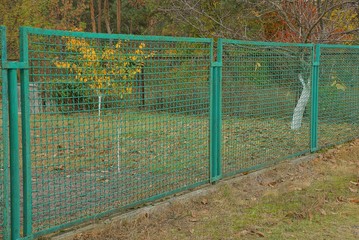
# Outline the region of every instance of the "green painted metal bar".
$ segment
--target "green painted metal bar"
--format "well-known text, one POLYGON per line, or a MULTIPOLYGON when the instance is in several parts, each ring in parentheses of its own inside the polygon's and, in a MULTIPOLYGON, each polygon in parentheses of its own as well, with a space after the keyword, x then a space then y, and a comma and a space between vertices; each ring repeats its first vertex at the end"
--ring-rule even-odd
MULTIPOLYGON (((21 68, 20 72, 21 82, 21 106, 22 138, 22 143, 23 183, 23 213, 24 217, 23 226, 23 233, 25 237, 32 235, 32 183, 31 168, 30 139, 30 113, 29 90, 29 70, 26 68, 21 68)), ((28 64, 28 38, 27 34, 26 29, 20 27, 20 60, 26 67, 28 64)))
POLYGON ((210 119, 210 170, 211 182, 217 182, 221 177, 221 90, 222 52, 222 42, 219 38, 217 48, 217 62, 212 62, 212 70, 210 96, 211 100, 210 119))
MULTIPOLYGON (((8 238, 10 234, 9 231, 10 227, 8 218, 9 214, 9 174, 8 170, 9 164, 8 162, 9 158, 9 131, 8 127, 9 123, 8 106, 9 106, 8 101, 8 80, 7 76, 8 74, 6 69, 2 69, 2 113, 2 117, 3 151, 2 155, 4 159, 0 160, 3 161, 3 196, 4 206, 2 210, 3 218, 3 227, 2 231, 4 240, 8 238)), ((7 60, 7 53, 6 32, 6 28, 2 26, 0 27, 1 35, 1 44, 2 50, 1 48, 2 54, 1 59, 3 65, 7 60)))
POLYGON ((313 57, 312 78, 311 95, 312 93, 311 110, 311 116, 310 135, 310 144, 311 152, 315 152, 318 148, 318 100, 319 76, 320 54, 320 45, 316 45, 313 49, 314 52, 313 57))
POLYGON ((319 44, 321 48, 337 48, 352 49, 359 49, 359 45, 351 45, 335 44, 319 44))
POLYGON ((6 69, 17 69, 28 68, 28 64, 25 62, 4 62, 3 64, 3 68, 6 69))
POLYGON ((20 195, 19 156, 19 147, 18 124, 18 106, 17 83, 17 69, 8 69, 9 105, 9 122, 10 134, 9 138, 10 142, 10 183, 11 189, 10 193, 11 205, 11 239, 16 239, 20 238, 20 195))
POLYGON ((180 37, 154 36, 131 35, 119 34, 94 33, 86 32, 76 32, 56 30, 50 30, 37 28, 27 27, 23 27, 22 29, 30 34, 36 34, 46 36, 64 36, 84 38, 110 39, 125 40, 139 40, 162 41, 180 42, 184 41, 187 42, 206 43, 210 43, 214 40, 210 38, 202 38, 180 37))
POLYGON ((294 47, 311 47, 314 45, 307 43, 309 44, 292 43, 274 42, 270 42, 252 41, 235 40, 229 39, 221 39, 222 43, 227 44, 233 44, 248 45, 267 46, 274 46, 283 47, 287 46, 294 47))

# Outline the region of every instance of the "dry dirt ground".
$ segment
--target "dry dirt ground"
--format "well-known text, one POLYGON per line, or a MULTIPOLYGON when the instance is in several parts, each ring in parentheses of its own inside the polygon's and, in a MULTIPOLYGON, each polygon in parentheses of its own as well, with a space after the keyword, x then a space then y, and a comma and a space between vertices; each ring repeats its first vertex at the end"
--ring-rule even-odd
POLYGON ((94 239, 102 240, 114 239, 217 239, 359 239, 359 140, 351 142, 316 154, 314 159, 285 162, 268 169, 227 180, 206 188, 198 194, 173 199, 156 207, 143 209, 135 216, 125 218, 121 217, 116 220, 103 220, 92 226, 90 230, 70 233, 65 239, 81 240, 94 239))

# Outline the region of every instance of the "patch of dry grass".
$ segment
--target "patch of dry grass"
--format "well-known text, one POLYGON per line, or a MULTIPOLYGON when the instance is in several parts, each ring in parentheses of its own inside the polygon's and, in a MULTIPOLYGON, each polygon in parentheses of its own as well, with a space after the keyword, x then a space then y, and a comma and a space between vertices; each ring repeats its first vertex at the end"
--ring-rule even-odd
POLYGON ((77 240, 96 239, 239 239, 357 239, 359 235, 359 193, 359 140, 331 149, 319 155, 314 161, 294 163, 283 163, 272 168, 259 172, 218 184, 208 195, 180 201, 174 201, 167 207, 158 212, 146 213, 136 218, 111 223, 100 229, 78 234, 72 238, 77 240))

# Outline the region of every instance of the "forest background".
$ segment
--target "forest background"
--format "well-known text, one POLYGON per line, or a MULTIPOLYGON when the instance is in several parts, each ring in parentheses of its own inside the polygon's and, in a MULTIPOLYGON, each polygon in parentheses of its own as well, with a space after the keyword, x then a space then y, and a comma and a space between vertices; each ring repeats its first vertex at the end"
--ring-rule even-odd
POLYGON ((29 26, 54 29, 109 33, 137 34, 142 35, 155 35, 224 38, 261 41, 329 43, 359 44, 359 0, 353 0, 217 0, 0 0, 0 24, 8 27, 8 55, 11 60, 16 60, 18 56, 18 30, 20 26, 29 26))

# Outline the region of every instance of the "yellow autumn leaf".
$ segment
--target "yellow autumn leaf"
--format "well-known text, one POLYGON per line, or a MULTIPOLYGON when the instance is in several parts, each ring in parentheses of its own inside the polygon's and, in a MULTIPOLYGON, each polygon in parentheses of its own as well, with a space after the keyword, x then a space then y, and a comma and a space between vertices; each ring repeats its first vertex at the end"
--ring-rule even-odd
POLYGON ((119 41, 113 46, 108 46, 102 49, 93 46, 83 38, 64 37, 66 48, 73 54, 69 54, 69 61, 55 61, 54 63, 57 68, 65 68, 75 75, 74 77, 77 81, 84 82, 90 82, 90 87, 98 92, 98 94, 114 93, 115 92, 124 94, 127 93, 132 93, 132 81, 128 81, 135 79, 137 74, 141 73, 141 69, 144 65, 144 60, 150 56, 154 56, 154 52, 147 54, 143 51, 146 43, 140 43, 137 49, 133 49, 132 53, 127 52, 133 47, 127 45, 129 41, 119 41), (125 81, 121 81, 117 82, 119 78, 125 81), (121 75, 115 78, 114 75, 121 75))
POLYGON ((338 83, 335 85, 338 90, 346 91, 344 90, 346 90, 346 86, 343 84, 338 83))
POLYGON ((255 65, 255 71, 257 71, 261 66, 261 65, 258 61, 255 65))

